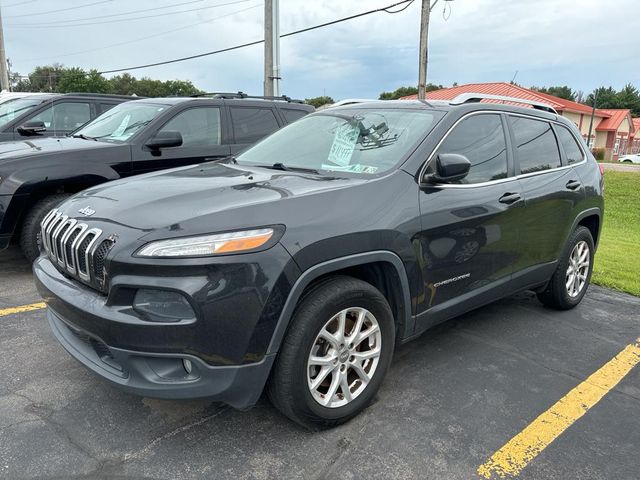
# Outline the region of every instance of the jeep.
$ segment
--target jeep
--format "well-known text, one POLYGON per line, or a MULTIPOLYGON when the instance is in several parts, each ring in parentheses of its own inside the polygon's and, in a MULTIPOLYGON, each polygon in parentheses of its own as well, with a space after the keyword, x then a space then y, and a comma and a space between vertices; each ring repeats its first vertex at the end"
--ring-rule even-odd
MULTIPOLYGON (((48 212, 71 195, 89 187, 113 180, 152 171, 216 160, 237 153, 270 133, 314 110, 312 106, 302 104, 287 97, 254 97, 238 92, 209 94, 205 96, 144 99, 124 103, 110 109, 88 124, 64 138, 33 138, 28 141, 0 143, 0 250, 6 248, 12 240, 18 241, 25 257, 32 261, 39 255, 38 236, 40 223, 48 212)), ((63 111, 62 106, 54 107, 54 116, 63 111)), ((37 130, 43 126, 32 122, 30 126, 37 130)))
POLYGON ((295 422, 312 429, 335 426, 353 417, 373 400, 389 368, 394 349, 437 324, 505 296, 531 288, 548 308, 569 309, 579 304, 588 287, 603 216, 603 175, 574 125, 546 105, 505 97, 503 103, 487 103, 478 95, 466 95, 450 102, 386 101, 350 104, 313 113, 264 139, 235 158, 140 176, 94 187, 72 197, 46 216, 41 224, 43 253, 34 264, 36 283, 48 307, 48 320, 56 338, 74 358, 114 385, 143 396, 177 399, 207 397, 243 409, 255 404, 264 389, 276 407, 295 422))

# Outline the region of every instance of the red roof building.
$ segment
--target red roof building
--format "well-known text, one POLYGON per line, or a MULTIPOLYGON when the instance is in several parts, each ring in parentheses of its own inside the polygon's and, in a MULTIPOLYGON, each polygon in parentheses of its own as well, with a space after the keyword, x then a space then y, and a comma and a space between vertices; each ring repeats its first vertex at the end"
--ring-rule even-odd
MULTIPOLYGON (((574 122, 591 148, 604 149, 605 159, 617 159, 618 155, 629 153, 632 148, 640 147, 640 138, 637 146, 634 140, 634 134, 640 126, 632 120, 629 110, 596 109, 591 130, 591 138, 588 139, 592 113, 592 108, 586 105, 522 87, 505 82, 480 83, 460 85, 449 88, 428 92, 427 99, 438 100, 451 100, 462 93, 475 93, 506 96, 547 103, 556 109, 559 114, 574 122)), ((402 99, 416 99, 418 95, 409 95, 402 99)), ((488 103, 496 103, 497 100, 482 100, 488 103)))

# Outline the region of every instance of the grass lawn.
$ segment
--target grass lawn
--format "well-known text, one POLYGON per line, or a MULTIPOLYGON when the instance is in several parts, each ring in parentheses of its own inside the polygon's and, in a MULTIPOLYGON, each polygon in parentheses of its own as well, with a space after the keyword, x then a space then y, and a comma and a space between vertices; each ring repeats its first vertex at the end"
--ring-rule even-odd
POLYGON ((605 218, 598 250, 596 255, 592 281, 597 284, 640 296, 640 173, 627 172, 605 171, 605 218))

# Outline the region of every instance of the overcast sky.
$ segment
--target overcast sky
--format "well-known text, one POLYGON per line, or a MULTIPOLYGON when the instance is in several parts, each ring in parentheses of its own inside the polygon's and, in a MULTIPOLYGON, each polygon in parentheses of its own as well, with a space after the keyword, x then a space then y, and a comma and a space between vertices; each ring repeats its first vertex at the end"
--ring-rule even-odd
MULTIPOLYGON (((587 92, 602 84, 619 88, 630 82, 640 88, 640 51, 633 22, 624 20, 638 14, 637 0, 618 0, 615 4, 596 0, 455 0, 451 2, 440 0, 432 12, 428 81, 444 85, 511 80, 517 70, 516 82, 524 86, 564 85, 587 92)), ((263 4, 258 0, 1 0, 6 50, 15 71, 25 74, 38 65, 56 62, 88 69, 109 70, 196 54, 262 39, 263 4), (127 15, 118 14, 174 5, 179 6, 127 15), (76 26, 68 20, 78 20, 86 25, 76 26), (151 18, 121 21, 152 14, 151 18)), ((378 98, 379 92, 417 83, 420 0, 399 14, 378 13, 281 40, 283 93, 300 98, 329 95, 337 99, 352 97, 378 98)), ((258 95, 262 92, 263 46, 258 46, 174 64, 132 71, 132 75, 163 79, 187 79, 206 91, 244 91, 258 95)), ((399 0, 281 0, 281 34, 390 4, 399 0)))

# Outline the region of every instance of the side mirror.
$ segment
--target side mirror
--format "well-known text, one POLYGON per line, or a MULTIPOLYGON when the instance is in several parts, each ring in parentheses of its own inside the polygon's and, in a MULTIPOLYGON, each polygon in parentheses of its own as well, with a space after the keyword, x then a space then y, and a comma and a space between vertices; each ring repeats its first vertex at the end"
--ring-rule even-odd
POLYGON ((432 184, 453 182, 454 181, 460 180, 468 174, 471 164, 466 156, 459 154, 439 154, 436 159, 436 173, 433 173, 425 175, 424 181, 432 184))
POLYGON ((16 128, 19 134, 26 136, 33 136, 38 134, 47 131, 44 121, 30 121, 16 128))
POLYGON ((152 150, 159 150, 163 148, 177 147, 183 145, 183 139, 181 133, 177 131, 159 131, 155 136, 148 140, 145 146, 152 150))

